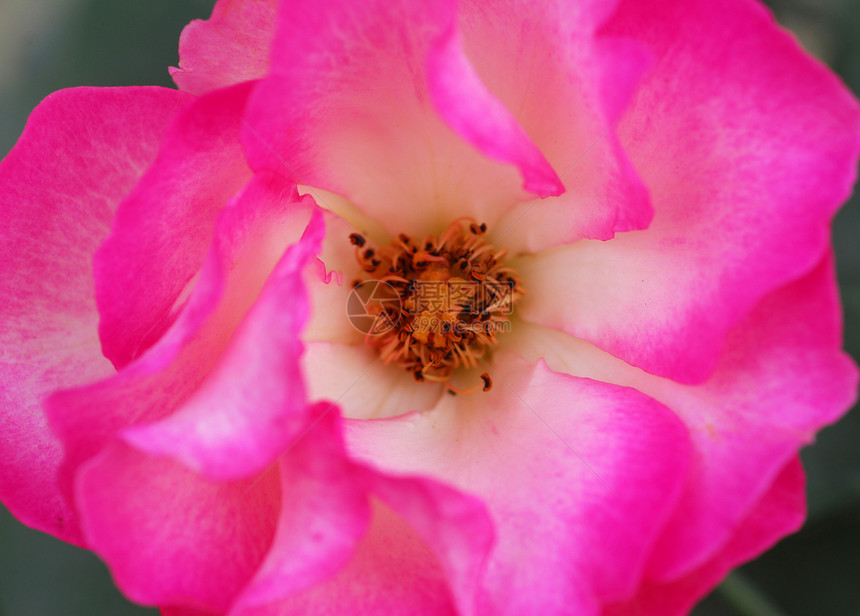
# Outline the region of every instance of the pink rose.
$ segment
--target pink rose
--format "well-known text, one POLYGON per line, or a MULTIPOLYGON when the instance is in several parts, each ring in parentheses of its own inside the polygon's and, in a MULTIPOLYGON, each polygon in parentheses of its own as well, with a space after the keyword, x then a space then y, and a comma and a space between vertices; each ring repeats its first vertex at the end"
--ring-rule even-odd
POLYGON ((189 24, 180 41, 179 91, 158 88, 76 89, 54 93, 35 110, 18 145, 0 165, 2 250, 0 400, 0 498, 22 522, 99 553, 131 600, 160 606, 164 616, 338 614, 657 616, 683 614, 730 570, 799 527, 804 517, 803 473, 796 452, 854 401, 858 372, 841 350, 841 327, 829 238, 830 219, 851 190, 860 146, 860 109, 837 79, 810 57, 752 0, 571 1, 401 0, 354 2, 219 0, 210 20, 189 24), (370 298, 367 321, 347 317, 348 304, 370 287, 388 291, 370 298))

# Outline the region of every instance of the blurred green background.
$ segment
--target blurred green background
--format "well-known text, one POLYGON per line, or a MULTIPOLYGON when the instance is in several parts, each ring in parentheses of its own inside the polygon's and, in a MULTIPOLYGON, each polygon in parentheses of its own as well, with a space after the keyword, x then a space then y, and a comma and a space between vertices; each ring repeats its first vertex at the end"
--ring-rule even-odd
MULTIPOLYGON (((60 88, 83 85, 102 86, 154 84, 172 86, 165 67, 177 64, 177 41, 181 29, 190 19, 207 17, 215 0, 0 0, 0 154, 5 154, 18 138, 30 111, 49 93, 60 88)), ((788 538, 765 555, 734 573, 695 610, 694 616, 860 616, 860 411, 856 408, 840 422, 822 431, 816 444, 802 452, 808 475, 809 518, 802 531, 788 538)), ((0 506, 0 616, 154 616, 158 612, 130 604, 116 591, 104 566, 93 555, 21 526, 0 506)), ((860 94, 860 0, 769 0, 781 23, 794 32, 806 48, 833 67, 856 94, 860 94)), ((860 209, 856 195, 835 219, 834 234, 846 320, 846 348, 856 358, 860 358, 860 209)))

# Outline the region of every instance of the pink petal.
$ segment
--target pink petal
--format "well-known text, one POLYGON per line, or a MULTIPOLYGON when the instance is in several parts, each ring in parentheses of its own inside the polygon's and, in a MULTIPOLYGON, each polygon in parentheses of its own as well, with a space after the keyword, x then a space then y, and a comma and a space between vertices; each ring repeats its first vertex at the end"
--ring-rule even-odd
POLYGON ((491 522, 479 501, 425 479, 388 477, 347 460, 339 434, 339 413, 328 403, 317 405, 308 415, 308 426, 279 457, 278 473, 265 472, 256 482, 213 483, 164 458, 147 457, 124 446, 112 446, 84 467, 77 488, 91 542, 110 565, 122 589, 139 602, 184 605, 162 611, 176 616, 197 616, 197 608, 235 615, 308 613, 343 614, 359 603, 366 613, 452 613, 452 603, 462 600, 462 615, 472 615, 479 577, 492 541, 491 522), (127 480, 141 484, 134 499, 122 500, 127 480), (250 542, 251 551, 239 560, 235 546, 250 542), (374 493, 371 533, 362 538, 372 517, 368 492, 374 493), (262 564, 258 547, 271 545, 262 564), (279 516, 271 544, 272 519, 279 516), (248 532, 249 537, 236 536, 236 530, 248 532), (275 501, 280 480, 280 505, 275 501), (160 499, 154 507, 148 499, 160 499), (227 548, 223 541, 236 541, 227 548), (256 569, 253 580, 245 579, 256 569))
POLYGON ((117 584, 130 599, 146 604, 185 605, 197 609, 223 613, 256 571, 272 540, 278 515, 279 491, 277 474, 271 473, 256 482, 249 480, 227 483, 214 483, 170 459, 149 456, 124 445, 117 444, 107 448, 81 470, 76 487, 76 499, 81 514, 83 530, 91 548, 107 561, 117 584))
POLYGON ((231 613, 245 613, 249 608, 273 602, 305 590, 337 573, 350 559, 370 520, 370 509, 365 487, 357 478, 345 456, 338 431, 339 414, 330 403, 320 403, 311 411, 301 433, 295 435, 278 460, 281 482, 281 503, 278 529, 271 549, 254 579, 245 589, 231 613))
POLYGON ((220 616, 219 614, 215 614, 211 612, 206 612, 189 608, 179 607, 162 607, 159 609, 161 616, 220 616))
POLYGON ((380 1, 357 3, 295 1, 282 13, 274 47, 272 73, 257 89, 250 107, 244 139, 253 167, 274 170, 296 181, 344 195, 393 232, 421 232, 444 228, 453 219, 467 212, 481 218, 494 217, 513 204, 511 195, 522 195, 516 172, 483 156, 449 129, 433 108, 431 100, 445 105, 441 115, 487 156, 518 164, 529 189, 556 194, 561 189, 555 173, 513 118, 475 76, 457 42, 455 6, 452 0, 434 0, 425 3, 380 1))
MULTIPOLYGON (((346 310, 348 298, 359 267, 355 255, 355 247, 350 243, 349 236, 358 229, 342 217, 325 208, 323 214, 326 231, 316 265, 305 272, 305 280, 311 308, 306 326, 302 332, 302 339, 307 342, 323 341, 351 344, 363 343, 363 336, 349 323, 346 310)), ((315 190, 309 193, 320 207, 330 208, 333 202, 333 196, 315 190)))
POLYGON ((472 0, 460 3, 460 22, 468 56, 490 90, 511 110, 559 174, 568 191, 563 195, 540 202, 532 201, 516 206, 490 232, 514 251, 532 252, 585 237, 609 240, 617 231, 646 228, 653 213, 646 190, 622 148, 614 130, 652 59, 644 46, 632 41, 607 37, 598 31, 617 4, 605 1, 569 2, 558 0, 472 0))
MULTIPOLYGON (((324 228, 319 211, 307 224, 313 201, 291 202, 288 196, 293 187, 276 176, 257 176, 233 206, 233 210, 245 209, 243 231, 248 237, 248 251, 239 258, 248 262, 255 275, 265 280, 265 273, 272 271, 259 295, 235 332, 221 359, 201 385, 173 416, 159 423, 131 428, 122 437, 138 448, 154 455, 174 456, 201 474, 216 480, 238 479, 263 470, 296 438, 305 422, 306 408, 305 389, 299 362, 303 349, 299 333, 306 319, 308 308, 302 273, 319 248, 324 228), (274 242, 270 237, 280 225, 296 238, 307 227, 300 241, 288 248, 282 258, 278 259, 285 243, 278 233, 274 242)), ((245 287, 232 292, 253 296, 255 283, 243 277, 238 282, 245 287)))
POLYGON ((263 77, 267 71, 276 21, 275 11, 277 0, 218 0, 209 20, 194 20, 183 29, 179 45, 180 59, 179 68, 171 68, 170 73, 179 88, 193 94, 202 94, 212 90, 263 77))
POLYGON ((685 382, 701 382, 715 369, 726 334, 764 295, 814 268, 829 246, 829 220, 849 193, 855 177, 860 141, 860 113, 851 95, 822 65, 808 57, 757 3, 741 0, 722 2, 625 2, 618 22, 609 32, 632 36, 653 46, 658 60, 620 126, 621 139, 650 190, 656 217, 647 232, 626 234, 609 243, 587 242, 550 254, 528 265, 530 298, 551 295, 559 301, 523 303, 523 317, 574 334, 645 370, 685 382))
POLYGON ((723 356, 714 375, 703 385, 689 386, 646 374, 584 343, 554 331, 525 327, 515 334, 518 346, 529 358, 546 357, 548 364, 557 370, 634 387, 673 409, 689 428, 695 452, 685 490, 656 547, 647 575, 657 580, 673 580, 702 565, 727 543, 732 532, 766 491, 782 468, 821 427, 837 419, 856 399, 858 376, 852 361, 841 352, 841 323, 832 259, 827 258, 808 276, 768 296, 728 338, 723 356))
MULTIPOLYGON (((443 393, 444 387, 428 383, 418 387, 412 374, 395 366, 385 364, 380 360, 378 352, 363 344, 350 345, 324 342, 309 342, 303 360, 304 370, 311 399, 315 400, 326 399, 337 401, 346 417, 366 419, 390 417, 413 411, 423 411, 435 407, 443 393)), ((342 313, 339 318, 346 319, 342 313)))
POLYGON ((654 541, 680 493, 688 460, 688 440, 684 428, 663 406, 633 390, 554 373, 541 364, 530 370, 508 357, 497 355, 490 373, 496 384, 491 392, 457 399, 447 396, 434 411, 384 420, 348 422, 348 444, 353 453, 391 471, 423 474, 447 482, 484 500, 497 526, 498 544, 490 561, 485 582, 488 594, 484 609, 500 614, 572 612, 595 615, 601 602, 621 599, 635 592, 654 541))
MULTIPOLYGON (((410 525, 431 550, 446 580, 446 588, 453 595, 452 600, 461 616, 471 616, 480 612, 480 605, 484 597, 481 583, 495 539, 493 523, 483 502, 479 499, 435 481, 416 477, 399 477, 387 475, 368 469, 365 474, 375 496, 410 525)), ((413 573, 426 567, 431 558, 413 566, 413 573)))
POLYGON ((18 144, 0 165, 0 236, 4 237, 0 250, 0 383, 0 420, 3 436, 0 440, 0 499, 22 522, 76 544, 81 542, 75 514, 57 490, 55 478, 62 451, 42 415, 41 400, 52 391, 103 377, 113 372, 109 363, 102 357, 97 336, 98 315, 93 295, 92 254, 106 235, 117 204, 133 186, 142 170, 154 159, 165 125, 191 97, 161 88, 79 89, 53 93, 34 111, 18 144), (129 113, 137 119, 128 123, 129 113))
POLYGON ((303 616, 310 614, 321 616, 340 616, 344 614, 359 614, 363 616, 387 616, 394 614, 413 616, 456 616, 457 612, 438 561, 430 548, 405 521, 384 505, 375 500, 370 529, 356 548, 355 554, 347 566, 336 576, 294 597, 273 603, 238 610, 229 616, 303 616))
POLYGON ((541 197, 556 196, 564 192, 564 186, 541 152, 515 118, 501 102, 490 93, 464 53, 462 39, 452 19, 448 28, 432 46, 427 59, 427 76, 430 92, 435 106, 448 125, 487 156, 499 161, 512 163, 518 167, 524 178, 524 189, 541 197))
POLYGON ((799 529, 805 517, 804 473, 798 457, 794 457, 782 470, 754 508, 736 527, 729 542, 707 562, 682 578, 662 584, 651 582, 644 583, 635 598, 628 603, 611 606, 604 611, 602 616, 683 616, 688 614, 694 603, 720 582, 730 570, 766 550, 785 535, 799 529))
POLYGON ((369 614, 454 614, 453 603, 458 603, 464 616, 473 615, 478 582, 492 539, 492 527, 481 502, 426 479, 387 476, 347 460, 340 436, 339 412, 326 402, 315 407, 317 418, 281 460, 283 499, 279 529, 272 551, 255 579, 238 602, 231 615, 355 613, 356 609, 369 614))
POLYGON ((222 213, 216 226, 215 240, 193 291, 171 327, 161 339, 143 355, 112 378, 89 386, 57 393, 48 400, 46 408, 53 427, 62 440, 66 453, 60 478, 64 490, 70 492, 74 474, 80 465, 110 443, 119 431, 134 425, 158 421, 172 414, 193 396, 217 365, 241 320, 255 302, 270 272, 287 246, 298 239, 305 227, 299 211, 308 212, 309 204, 297 204, 298 196, 294 187, 276 176, 258 176, 222 213))
POLYGON ((801 446, 811 443, 817 430, 841 416, 856 400, 858 377, 856 366, 839 349, 841 342, 840 311, 832 260, 827 258, 811 275, 768 297, 728 339, 725 356, 711 381, 692 391, 663 382, 645 390, 678 412, 690 429, 698 455, 682 500, 656 549, 649 573, 659 579, 675 577, 701 561, 724 543, 734 524, 738 523, 801 446))
POLYGON ((67 448, 66 477, 76 477, 76 498, 90 545, 107 560, 122 589, 136 601, 225 612, 258 569, 274 535, 279 509, 279 479, 270 473, 260 480, 217 482, 248 475, 273 462, 296 433, 294 414, 305 411, 299 378, 297 333, 303 319, 301 270, 321 241, 322 219, 318 213, 298 243, 285 250, 305 232, 313 202, 299 199, 294 186, 277 177, 257 175, 220 216, 215 244, 199 282, 173 327, 155 346, 109 381, 53 397, 50 411, 67 448), (117 431, 126 426, 159 419, 174 412, 174 416, 157 425, 120 434, 149 452, 116 444, 117 431), (284 436, 282 422, 295 430, 284 436), (265 370, 271 371, 271 382, 264 383, 265 370), (258 423, 246 421, 252 413, 258 423), (246 379, 251 369, 255 380, 246 379))
POLYGON ((138 357, 166 331, 175 316, 174 304, 204 262, 218 214, 228 201, 251 177, 238 140, 241 115, 251 86, 247 84, 203 96, 177 117, 169 129, 156 161, 147 171, 135 189, 120 206, 109 237, 96 254, 94 265, 97 297, 101 319, 99 330, 105 355, 119 368, 138 357))

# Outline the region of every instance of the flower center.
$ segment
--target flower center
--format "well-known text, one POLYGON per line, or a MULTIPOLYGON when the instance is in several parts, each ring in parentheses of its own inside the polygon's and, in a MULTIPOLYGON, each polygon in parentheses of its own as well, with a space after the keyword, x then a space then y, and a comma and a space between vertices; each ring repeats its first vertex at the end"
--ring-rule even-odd
POLYGON ((480 383, 469 389, 459 389, 449 382, 456 370, 477 368, 490 349, 497 344, 499 334, 510 331, 509 318, 517 299, 525 293, 516 272, 503 264, 507 250, 497 250, 486 239, 487 225, 460 217, 438 236, 429 235, 420 240, 401 234, 387 246, 371 247, 364 236, 355 232, 349 236, 364 277, 353 282, 354 289, 373 283, 373 297, 364 303, 365 309, 376 317, 365 336, 366 343, 377 349, 385 364, 395 364, 412 373, 417 382, 443 382, 450 392, 464 394, 479 390, 490 391, 493 382, 487 373, 480 374, 480 383))

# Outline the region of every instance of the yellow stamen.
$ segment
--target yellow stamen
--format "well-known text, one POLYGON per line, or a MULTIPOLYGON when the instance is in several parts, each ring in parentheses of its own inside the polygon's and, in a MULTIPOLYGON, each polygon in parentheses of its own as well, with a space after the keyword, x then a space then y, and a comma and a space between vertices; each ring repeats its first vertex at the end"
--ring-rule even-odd
POLYGON ((456 220, 437 237, 428 235, 418 244, 402 233, 388 246, 372 247, 364 236, 356 233, 350 236, 360 269, 369 274, 380 273, 379 280, 391 286, 399 296, 400 313, 391 315, 396 325, 381 333, 375 332, 364 337, 367 344, 376 348, 385 364, 395 364, 412 373, 417 382, 443 382, 451 393, 462 394, 491 390, 492 381, 487 373, 481 375, 482 383, 470 389, 459 389, 449 382, 457 368, 474 368, 490 347, 498 344, 497 335, 505 330, 514 302, 525 293, 515 270, 502 266, 507 250, 498 250, 486 240, 487 225, 466 217, 456 220))

